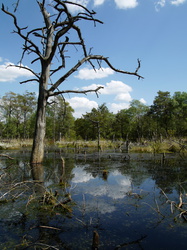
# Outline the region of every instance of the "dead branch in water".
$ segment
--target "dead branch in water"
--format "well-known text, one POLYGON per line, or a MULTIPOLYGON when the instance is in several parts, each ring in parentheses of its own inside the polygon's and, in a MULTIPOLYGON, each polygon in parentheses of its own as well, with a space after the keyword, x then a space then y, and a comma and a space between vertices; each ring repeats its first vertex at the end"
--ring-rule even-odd
POLYGON ((14 160, 14 158, 13 158, 8 155, 4 154, 0 154, 0 157, 5 157, 9 159, 14 160))
MULTIPOLYGON (((185 207, 183 206, 187 204, 187 203, 184 203, 183 199, 183 195, 180 191, 179 199, 179 203, 175 202, 176 201, 171 201, 162 189, 161 190, 161 191, 165 197, 166 199, 166 203, 169 203, 171 206, 171 211, 172 215, 174 213, 174 209, 179 211, 179 213, 175 218, 176 220, 176 217, 182 218, 181 217, 186 221, 187 221, 187 207, 185 207), (183 207, 185 208, 182 208, 183 207)), ((186 197, 186 194, 185 195, 186 197)))

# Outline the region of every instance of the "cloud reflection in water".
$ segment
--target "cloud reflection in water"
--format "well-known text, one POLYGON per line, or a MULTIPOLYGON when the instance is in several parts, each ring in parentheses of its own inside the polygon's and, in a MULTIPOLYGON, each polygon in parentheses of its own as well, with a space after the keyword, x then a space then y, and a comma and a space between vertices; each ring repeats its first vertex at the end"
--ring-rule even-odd
POLYGON ((129 176, 124 176, 117 170, 109 172, 108 176, 107 181, 104 180, 98 175, 94 178, 91 173, 87 172, 84 167, 75 167, 73 171, 74 176, 71 183, 77 184, 76 189, 76 193, 82 194, 86 195, 86 198, 88 203, 87 208, 90 211, 95 211, 96 209, 102 213, 110 213, 115 211, 115 206, 113 201, 119 199, 123 199, 126 195, 131 189, 131 180, 129 176))

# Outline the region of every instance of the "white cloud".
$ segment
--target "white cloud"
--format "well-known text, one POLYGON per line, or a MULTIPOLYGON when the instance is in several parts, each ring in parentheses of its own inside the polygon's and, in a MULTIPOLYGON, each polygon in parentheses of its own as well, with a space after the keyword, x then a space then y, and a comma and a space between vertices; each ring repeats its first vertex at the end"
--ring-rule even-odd
POLYGON ((138 6, 138 4, 137 0, 114 0, 118 8, 123 9, 125 9, 134 8, 138 6))
MULTIPOLYGON (((131 97, 130 93, 133 89, 128 85, 122 82, 123 81, 117 81, 113 80, 104 85, 90 84, 92 85, 82 87, 81 90, 86 90, 95 89, 99 86, 103 86, 103 89, 100 89, 98 93, 102 95, 111 95, 110 100, 112 99, 113 100, 121 103, 107 103, 108 109, 109 107, 110 112, 116 113, 120 110, 129 108, 129 102, 132 101, 132 97, 131 97)), ((80 118, 84 113, 89 112, 94 108, 98 109, 98 105, 96 101, 89 100, 88 98, 84 97, 72 97, 74 98, 66 99, 74 110, 74 117, 76 118, 80 118)), ((142 102, 146 102, 144 101, 142 97, 142 102)))
MULTIPOLYGON (((82 90, 91 90, 92 89, 93 90, 98 88, 99 86, 104 87, 105 87, 105 86, 101 84, 101 85, 96 84, 92 84, 87 86, 82 87, 82 90)), ((99 92, 100 92, 100 91, 99 90, 99 92)))
MULTIPOLYGON (((114 0, 115 5, 116 3, 117 8, 127 10, 125 9, 129 9, 136 8, 139 4, 138 0, 114 0)), ((154 4, 155 4, 155 8, 157 12, 158 11, 161 10, 159 9, 165 7, 166 3, 177 6, 186 2, 186 0, 156 0, 154 4)), ((75 12, 82 11, 84 10, 80 7, 75 5, 69 4, 67 4, 68 7, 70 11, 74 13, 75 12)), ((77 3, 84 6, 84 7, 88 7, 88 4, 92 2, 91 0, 72 0, 71 2, 77 3)), ((93 5, 95 6, 99 6, 103 5, 106 1, 107 0, 93 0, 93 5)))
POLYGON ((132 91, 132 88, 128 85, 127 85, 121 81, 117 81, 113 80, 110 82, 105 84, 107 85, 103 87, 105 88, 103 89, 101 89, 100 92, 102 94, 108 95, 109 94, 123 94, 128 93, 132 91))
MULTIPOLYGON (((123 9, 127 9, 134 8, 138 6, 138 1, 136 0, 114 0, 115 3, 118 8, 123 9)), ((69 4, 67 4, 68 7, 71 12, 77 12, 83 9, 81 9, 81 8, 75 5, 69 4)), ((71 2, 77 3, 83 5, 84 7, 88 7, 87 6, 90 1, 91 0, 72 0, 71 2)), ((99 6, 103 4, 104 4, 105 0, 94 0, 93 3, 94 1, 94 6, 99 6)))
POLYGON ((144 98, 142 98, 139 100, 142 104, 146 104, 147 103, 144 98))
MULTIPOLYGON (((120 110, 129 108, 129 102, 132 101, 132 97, 131 97, 130 93, 133 89, 128 85, 120 81, 111 80, 110 82, 105 84, 106 85, 100 85, 92 84, 88 86, 82 87, 83 90, 95 89, 99 86, 101 86, 105 88, 99 90, 99 94, 104 95, 115 95, 115 97, 111 97, 112 99, 116 101, 120 101, 120 103, 110 103, 108 104, 110 112, 116 113, 120 110)), ((73 98, 68 101, 75 111, 75 117, 81 117, 81 114, 85 114, 87 110, 87 112, 91 111, 92 108, 96 108, 98 107, 97 103, 93 101, 89 101, 87 98, 83 97, 82 98, 78 97, 73 98)))
POLYGON ((112 69, 108 68, 104 68, 93 70, 95 69, 82 68, 84 69, 80 69, 77 76, 74 76, 77 78, 86 80, 99 79, 107 77, 110 75, 114 74, 114 71, 112 69))
POLYGON ((176 5, 177 6, 186 2, 186 0, 173 0, 175 1, 171 1, 172 6, 173 5, 176 5))
MULTIPOLYGON (((84 10, 80 7, 76 5, 72 4, 67 4, 67 6, 70 11, 74 13, 75 12, 83 11, 84 10)), ((89 2, 89 0, 71 0, 70 2, 76 3, 85 6, 83 7, 87 7, 87 6, 89 2)))
POLYGON ((111 80, 111 82, 107 83, 105 84, 107 85, 102 85, 92 84, 88 86, 82 87, 83 90, 95 89, 99 86, 101 86, 104 88, 99 90, 99 93, 103 95, 116 95, 115 100, 120 101, 128 101, 128 102, 132 100, 132 99, 129 92, 133 91, 132 90, 132 88, 128 85, 120 81, 111 80))
POLYGON ((125 102, 123 103, 113 103, 109 104, 110 108, 109 107, 110 112, 113 112, 115 114, 121 110, 124 109, 128 109, 130 105, 129 103, 125 102))
POLYGON ((169 1, 165 0, 160 0, 155 2, 155 7, 156 11, 159 11, 161 7, 162 8, 166 6, 166 3, 177 6, 181 4, 183 4, 187 1, 185 0, 167 0, 169 1))
POLYGON ((94 0, 94 5, 97 6, 101 5, 106 1, 104 0, 94 0))
POLYGON ((117 95, 116 94, 115 100, 118 101, 123 101, 128 102, 132 101, 132 97, 131 97, 130 93, 126 92, 127 93, 121 93, 117 95))
POLYGON ((17 78, 22 77, 28 77, 32 76, 32 73, 29 71, 21 68, 15 67, 12 66, 8 67, 10 65, 14 65, 13 63, 9 62, 5 62, 5 63, 0 65, 0 82, 11 82, 16 80, 17 78))
POLYGON ((155 10, 158 11, 160 10, 160 8, 164 7, 166 3, 166 0, 160 0, 156 2, 155 5, 155 10))
POLYGON ((73 115, 74 115, 75 118, 80 118, 82 115, 83 114, 87 113, 85 112, 89 112, 93 109, 91 108, 98 108, 98 104, 94 101, 92 101, 84 97, 72 97, 74 98, 66 99, 67 101, 74 110, 75 111, 73 115))

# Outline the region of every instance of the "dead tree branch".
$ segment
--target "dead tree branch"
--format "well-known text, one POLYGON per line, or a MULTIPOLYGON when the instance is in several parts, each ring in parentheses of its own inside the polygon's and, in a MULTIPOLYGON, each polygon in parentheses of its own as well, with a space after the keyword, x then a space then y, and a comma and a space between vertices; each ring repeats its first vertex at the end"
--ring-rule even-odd
MULTIPOLYGON (((16 67, 17 68, 26 70, 32 73, 35 77, 39 79, 39 78, 38 74, 37 74, 31 69, 22 65, 16 65, 10 64, 6 67, 16 67)), ((38 81, 36 78, 35 81, 38 81)), ((33 78, 32 80, 34 80, 33 78)))
POLYGON ((53 95, 54 90, 58 88, 61 84, 63 82, 71 75, 75 72, 76 72, 78 68, 86 62, 92 60, 96 60, 105 61, 105 62, 110 68, 116 72, 124 74, 133 75, 138 77, 138 79, 143 78, 143 77, 138 74, 139 64, 138 67, 134 72, 125 71, 117 69, 109 62, 108 58, 104 57, 100 55, 90 55, 86 57, 85 57, 80 61, 73 67, 64 75, 55 82, 48 91, 49 95, 49 96, 53 95))
POLYGON ((0 157, 5 157, 9 159, 14 160, 14 158, 13 158, 8 155, 4 154, 0 154, 0 157))
MULTIPOLYGON (((103 56, 97 55, 88 55, 86 47, 81 32, 80 28, 74 24, 78 21, 83 19, 100 23, 104 23, 93 16, 97 13, 95 11, 90 11, 85 7, 80 4, 70 1, 66 1, 54 0, 53 3, 55 4, 49 4, 57 11, 57 15, 55 19, 48 12, 45 6, 45 1, 38 3, 45 25, 42 27, 38 27, 29 31, 25 34, 23 33, 28 27, 21 28, 18 24, 16 16, 7 10, 2 3, 2 11, 13 18, 16 29, 14 32, 18 34, 25 42, 23 46, 23 51, 20 62, 20 65, 26 53, 28 54, 35 53, 37 57, 31 62, 33 63, 39 60, 42 64, 51 62, 57 52, 61 60, 61 64, 53 69, 50 70, 50 76, 58 72, 63 68, 65 68, 65 49, 67 45, 77 45, 81 46, 85 57, 81 60, 74 66, 65 74, 61 77, 49 88, 48 95, 49 96, 60 94, 62 93, 58 91, 53 93, 70 75, 77 71, 80 66, 88 61, 95 70, 95 67, 92 61, 96 60, 101 69, 101 62, 104 61, 110 68, 116 72, 124 74, 133 75, 139 78, 137 79, 144 78, 138 74, 140 67, 140 61, 138 58, 138 65, 134 72, 131 72, 117 69, 109 62, 108 58, 103 56), (68 5, 74 5, 83 10, 83 12, 80 11, 79 13, 73 16, 68 9, 68 5), (78 41, 72 42, 67 35, 69 30, 74 30, 78 37, 78 41), (41 42, 43 46, 43 51, 40 51, 39 47, 32 40, 31 36, 41 39, 41 42), (64 43, 59 40, 66 34, 64 43), (64 21, 60 21, 62 16, 64 21), (66 16, 64 19, 64 14, 66 16)), ((19 66, 22 68, 28 70, 37 78, 34 80, 39 82, 41 76, 30 69, 23 66, 19 66)), ((27 80, 20 83, 28 82, 32 80, 27 80)), ((79 93, 73 91, 71 93, 79 93)), ((69 93, 71 91, 66 91, 69 93)))
MULTIPOLYGON (((179 198, 179 203, 175 202, 176 201, 171 201, 167 196, 163 190, 161 188, 161 191, 165 197, 166 199, 166 203, 169 203, 171 206, 171 211, 172 215, 174 212, 174 208, 177 211, 179 211, 179 213, 175 218, 175 220, 178 216, 180 218, 182 217, 186 222, 187 220, 187 208, 183 206, 187 203, 184 203, 183 199, 183 195, 180 191, 179 198)), ((185 195, 186 197, 186 194, 185 195)))
POLYGON ((98 88, 89 90, 85 90, 81 91, 82 90, 78 91, 80 90, 67 90, 55 92, 51 93, 49 96, 54 96, 67 93, 81 94, 85 94, 86 95, 88 93, 95 92, 98 98, 98 91, 104 87, 100 86, 98 88))

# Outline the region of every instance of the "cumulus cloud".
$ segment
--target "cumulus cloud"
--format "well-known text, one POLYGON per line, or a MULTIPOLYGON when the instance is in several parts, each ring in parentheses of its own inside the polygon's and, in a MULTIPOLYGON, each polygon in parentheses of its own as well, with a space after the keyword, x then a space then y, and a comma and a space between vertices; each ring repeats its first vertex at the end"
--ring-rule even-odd
POLYGON ((88 98, 82 97, 72 97, 74 98, 66 99, 70 105, 74 110, 74 116, 75 118, 79 118, 83 115, 81 114, 86 114, 84 113, 89 112, 93 109, 91 108, 97 108, 98 106, 98 104, 94 101, 89 100, 88 98))
POLYGON ((138 6, 138 4, 137 0, 114 0, 118 8, 123 9, 125 9, 134 8, 138 6))
POLYGON ((104 88, 105 86, 101 84, 100 85, 94 84, 93 84, 86 86, 82 87, 82 90, 86 90, 95 89, 99 87, 100 86, 104 88))
POLYGON ((110 80, 112 81, 108 83, 107 82, 103 89, 100 90, 101 94, 106 94, 104 95, 112 94, 116 94, 114 95, 118 94, 116 95, 124 94, 128 93, 132 91, 132 88, 128 85, 124 83, 121 81, 110 80))
POLYGON ((117 95, 116 94, 115 100, 118 101, 124 101, 128 102, 132 101, 132 98, 129 92, 125 92, 127 93, 121 93, 117 95))
POLYGON ((126 102, 122 103, 112 103, 108 105, 110 106, 109 110, 115 114, 119 112, 120 110, 124 109, 128 109, 130 106, 130 104, 126 102))
POLYGON ((95 69, 97 70, 86 68, 80 69, 77 76, 74 76, 77 78, 87 80, 99 79, 107 77, 110 75, 114 74, 114 71, 111 69, 107 67, 108 68, 95 69))
POLYGON ((95 89, 99 86, 101 86, 104 88, 99 90, 99 93, 103 95, 116 95, 115 100, 120 101, 126 101, 128 102, 132 100, 131 96, 130 95, 131 90, 132 92, 132 88, 128 85, 120 81, 111 80, 110 82, 103 85, 92 84, 88 86, 82 87, 83 90, 95 89))
MULTIPOLYGON (((131 97, 130 93, 133 89, 128 85, 120 81, 111 80, 111 81, 107 83, 104 85, 90 84, 92 85, 82 87, 82 90, 96 89, 98 86, 102 86, 104 88, 99 90, 99 94, 104 95, 113 95, 112 99, 117 102, 121 102, 119 103, 110 103, 108 104, 110 112, 117 113, 119 110, 129 108, 129 102, 132 101, 132 97, 131 97)), ((78 97, 73 97, 75 98, 70 99, 69 103, 74 109, 76 113, 76 117, 80 117, 81 112, 85 113, 86 112, 82 112, 86 110, 87 112, 91 111, 92 107, 96 108, 99 106, 93 101, 89 101, 87 98, 83 97, 82 98, 78 97), (74 102, 75 100, 75 103, 71 103, 74 102)))
POLYGON ((146 104, 147 103, 144 98, 141 98, 139 101, 144 104, 146 104))
MULTIPOLYGON (((95 89, 99 87, 97 86, 101 86, 104 88, 99 90, 99 94, 104 95, 111 95, 110 100, 117 101, 115 102, 117 103, 113 102, 107 104, 108 107, 111 112, 116 113, 122 109, 126 109, 129 108, 129 104, 132 100, 130 93, 133 89, 128 85, 120 81, 111 80, 111 81, 107 83, 104 85, 90 84, 92 85, 82 87, 81 90, 86 90, 95 89)), ((89 112, 94 108, 98 109, 98 105, 97 102, 87 99, 89 98, 83 97, 72 97, 74 98, 66 99, 74 110, 74 117, 76 118, 80 118, 84 113, 89 112)), ((145 104, 145 101, 142 97, 141 102, 145 104)))
MULTIPOLYGON (((5 62, 5 63, 0 65, 0 82, 11 82, 16 80, 17 78, 22 77, 28 77, 32 76, 32 73, 29 71, 21 68, 10 66, 8 65, 14 65, 13 63, 9 62, 5 62)), ((0 61, 2 61, 2 58, 0 58, 1 59, 0 61)))

